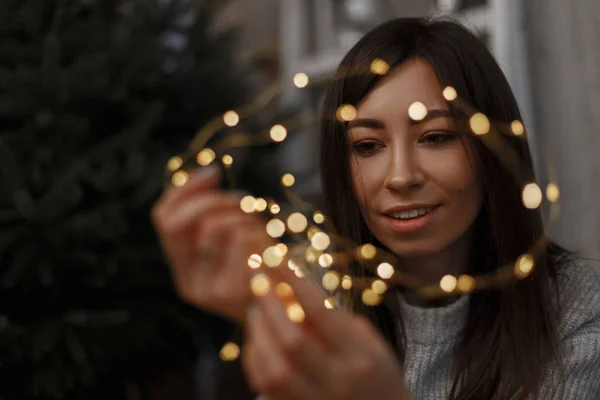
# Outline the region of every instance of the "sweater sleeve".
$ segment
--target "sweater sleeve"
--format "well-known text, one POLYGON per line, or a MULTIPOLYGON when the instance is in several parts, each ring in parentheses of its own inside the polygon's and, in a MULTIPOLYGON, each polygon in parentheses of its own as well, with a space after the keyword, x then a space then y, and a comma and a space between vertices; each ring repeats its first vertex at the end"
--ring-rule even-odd
POLYGON ((541 388, 539 399, 564 400, 600 400, 600 277, 597 270, 589 266, 577 266, 568 271, 562 285, 563 292, 561 297, 562 309, 562 320, 560 329, 561 339, 560 345, 561 367, 552 370, 541 388))

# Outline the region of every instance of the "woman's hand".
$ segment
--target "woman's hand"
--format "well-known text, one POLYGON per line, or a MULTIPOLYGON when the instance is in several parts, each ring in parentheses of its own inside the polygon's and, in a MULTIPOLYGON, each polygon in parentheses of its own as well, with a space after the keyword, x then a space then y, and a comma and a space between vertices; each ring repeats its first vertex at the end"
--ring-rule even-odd
POLYGON ((392 350, 369 322, 365 319, 325 308, 323 299, 316 288, 310 283, 286 273, 286 280, 291 286, 297 299, 304 309, 306 319, 301 323, 294 323, 288 318, 283 301, 271 289, 265 296, 257 298, 247 315, 247 336, 242 356, 242 362, 250 383, 256 391, 264 395, 270 400, 323 400, 412 399, 405 387, 403 373, 392 350))
POLYGON ((259 252, 270 244, 270 239, 266 233, 263 221, 259 217, 244 213, 240 208, 240 199, 229 192, 215 190, 215 188, 221 177, 216 167, 204 167, 190 177, 189 181, 181 187, 172 187, 167 190, 152 209, 152 219, 160 239, 163 250, 171 267, 175 285, 181 298, 194 306, 216 312, 238 321, 243 320, 250 300, 248 257, 254 252, 259 252))

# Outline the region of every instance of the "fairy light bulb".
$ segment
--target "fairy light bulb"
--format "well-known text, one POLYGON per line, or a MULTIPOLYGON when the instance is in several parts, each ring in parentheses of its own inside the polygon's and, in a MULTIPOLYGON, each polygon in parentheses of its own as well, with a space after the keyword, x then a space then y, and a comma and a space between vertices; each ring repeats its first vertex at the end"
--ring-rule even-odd
POLYGON ((225 167, 230 167, 233 163, 233 159, 231 155, 227 154, 226 154, 222 156, 222 162, 225 167))
POLYGON ((559 188, 556 184, 552 183, 549 183, 546 189, 546 196, 548 200, 552 203, 556 203, 559 201, 560 197, 560 192, 559 188))
POLYGON ((275 286, 274 290, 277 296, 284 299, 291 298, 294 294, 292 287, 287 283, 285 282, 280 282, 275 286))
POLYGON ((248 195, 248 196, 243 197, 241 201, 240 202, 240 207, 243 212, 248 213, 253 213, 256 209, 256 199, 252 196, 248 195))
POLYGON ((278 244, 274 246, 276 247, 282 256, 285 256, 288 252, 288 248, 285 244, 281 243, 278 243, 278 244))
POLYGON ((333 271, 328 271, 330 272, 325 273, 323 277, 322 278, 322 285, 326 290, 333 291, 339 286, 340 282, 340 278, 337 272, 333 271))
POLYGON ((426 116, 427 114, 427 110, 426 106, 422 103, 417 101, 411 104, 408 110, 409 117, 414 121, 419 121, 423 120, 426 116))
POLYGON ((522 192, 522 200, 525 207, 529 209, 535 209, 539 207, 542 201, 542 192, 540 188, 537 184, 533 183, 528 183, 530 184, 525 185, 522 192))
POLYGON ((440 281, 440 287, 443 291, 448 293, 452 292, 456 289, 457 283, 457 278, 451 275, 445 275, 440 281))
POLYGON ((457 91, 451 86, 447 86, 443 91, 443 95, 446 100, 450 102, 455 100, 458 96, 457 91))
POLYGON ((270 136, 273 141, 278 142, 282 142, 287 136, 287 132, 286 128, 281 125, 278 124, 273 126, 270 131, 270 136))
POLYGON ((372 283, 371 288, 376 294, 382 295, 387 289, 387 285, 384 281, 380 280, 376 280, 372 283))
POLYGON ((359 255, 366 260, 368 260, 373 259, 376 255, 377 251, 375 246, 371 244, 366 244, 362 246, 361 246, 359 251, 359 255))
POLYGON ((330 267, 333 263, 333 257, 329 254, 326 253, 319 256, 318 261, 319 265, 324 268, 330 267))
POLYGON ((260 255, 256 254, 252 254, 248 259, 248 266, 253 269, 257 269, 261 266, 262 262, 262 258, 260 255))
POLYGON ((288 268, 293 271, 295 271, 299 269, 297 264, 292 260, 288 260, 288 268))
POLYGON ((383 279, 389 279, 393 276, 394 272, 394 267, 390 264, 386 262, 382 262, 384 263, 379 264, 377 268, 377 275, 383 279))
POLYGON ((298 268, 294 270, 295 275, 299 278, 303 278, 304 276, 304 274, 300 268, 298 268))
POLYGON ((175 157, 170 158, 168 162, 167 163, 167 169, 171 172, 173 172, 180 168, 183 164, 183 162, 182 158, 178 156, 173 156, 175 157))
POLYGON ((471 116, 469 123, 470 127, 474 134, 483 135, 488 133, 490 129, 490 122, 488 118, 484 114, 480 113, 476 113, 471 116))
POLYGON ((250 283, 250 287, 251 291, 254 295, 258 297, 262 297, 266 295, 270 289, 270 283, 268 277, 264 274, 258 274, 251 278, 250 283))
POLYGON ((189 178, 189 174, 185 171, 177 171, 172 175, 171 180, 172 184, 177 187, 179 187, 183 186, 187 182, 189 178))
POLYGON ((522 122, 517 120, 513 120, 515 121, 512 121, 510 126, 512 133, 516 136, 521 136, 524 134, 525 130, 525 128, 522 122))
POLYGON ((309 78, 307 74, 303 73, 297 73, 293 78, 294 85, 299 88, 303 88, 307 86, 309 82, 309 78))
POLYGON ((315 211, 313 214, 313 218, 314 222, 318 224, 322 224, 325 220, 325 219, 324 215, 320 212, 319 211, 315 211))
POLYGON ((475 286, 475 280, 472 276, 468 275, 462 275, 458 278, 457 283, 457 289, 462 292, 467 293, 473 290, 475 286))
POLYGON ((270 205, 269 210, 271 213, 271 214, 275 215, 279 213, 281 209, 279 205, 275 203, 274 203, 270 205))
POLYGON ((295 302, 290 304, 286 307, 286 312, 290 320, 295 323, 301 323, 304 321, 305 317, 305 313, 302 307, 299 303, 295 302))
POLYGON ((238 124, 240 119, 238 114, 235 111, 231 110, 232 111, 227 111, 223 116, 223 120, 226 125, 230 127, 234 127, 238 124))
POLYGON ((532 272, 535 262, 534 257, 530 254, 522 254, 517 260, 515 264, 515 273, 518 278, 524 278, 532 272))
POLYGON ((305 251, 305 258, 307 262, 311 263, 315 263, 317 260, 319 256, 319 251, 317 250, 311 246, 309 246, 305 251))
POLYGON ((370 69, 373 74, 378 75, 384 75, 389 71, 390 67, 388 63, 382 59, 380 58, 376 58, 371 62, 370 69))
POLYGON ((283 260, 283 255, 279 249, 275 246, 268 246, 264 251, 262 256, 264 264, 269 267, 274 268, 279 266, 283 260))
POLYGON ((228 342, 223 345, 223 346, 220 351, 220 359, 227 362, 236 360, 239 357, 240 353, 240 349, 238 345, 232 342, 228 342))
POLYGON ((362 293, 361 298, 363 303, 368 306, 374 306, 378 305, 381 301, 381 296, 371 289, 365 289, 362 293))
POLYGON ((322 251, 328 248, 330 244, 330 239, 329 237, 326 233, 322 232, 318 232, 313 235, 311 239, 311 243, 314 248, 322 251))
POLYGON ((337 109, 336 113, 336 117, 339 121, 343 122, 347 122, 351 121, 356 118, 357 114, 357 111, 355 107, 349 104, 344 104, 337 109))
POLYGON ((307 226, 308 222, 306 218, 303 214, 297 212, 290 215, 287 220, 287 225, 289 230, 294 233, 299 233, 305 230, 307 226))
POLYGON ((335 303, 335 298, 331 297, 328 298, 324 300, 324 304, 327 309, 334 309, 335 307, 336 301, 335 303))
POLYGON ((267 202, 265 199, 261 198, 257 198, 256 201, 255 206, 255 210, 259 212, 262 212, 266 210, 267 206, 267 202))
POLYGON ((205 148, 198 153, 197 158, 197 163, 202 166, 207 166, 215 160, 216 156, 215 151, 209 148, 205 148))
POLYGON ((350 290, 352 288, 353 284, 352 278, 348 275, 344 275, 342 279, 341 284, 342 288, 346 290, 350 290))
POLYGON ((281 183, 286 187, 290 187, 294 185, 295 181, 295 177, 290 173, 287 173, 283 175, 281 179, 281 183))

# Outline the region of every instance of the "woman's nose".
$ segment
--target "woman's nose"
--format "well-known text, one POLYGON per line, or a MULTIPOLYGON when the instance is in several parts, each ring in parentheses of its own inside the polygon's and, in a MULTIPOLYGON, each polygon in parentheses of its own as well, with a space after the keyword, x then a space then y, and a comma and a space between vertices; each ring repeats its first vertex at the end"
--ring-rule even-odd
POLYGON ((397 191, 402 191, 414 189, 423 185, 425 181, 425 175, 422 170, 419 163, 418 158, 411 150, 395 150, 389 164, 385 185, 388 190, 397 191))

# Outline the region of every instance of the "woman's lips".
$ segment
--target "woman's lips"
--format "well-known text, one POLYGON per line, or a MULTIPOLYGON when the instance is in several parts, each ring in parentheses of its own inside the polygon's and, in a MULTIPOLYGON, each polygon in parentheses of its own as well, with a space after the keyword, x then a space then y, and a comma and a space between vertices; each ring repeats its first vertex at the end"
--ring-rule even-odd
POLYGON ((409 219, 402 219, 394 218, 393 216, 385 214, 383 216, 386 223, 390 229, 396 232, 406 233, 411 232, 417 231, 423 228, 430 223, 432 219, 435 215, 440 205, 437 205, 423 215, 419 215, 413 218, 409 219))

